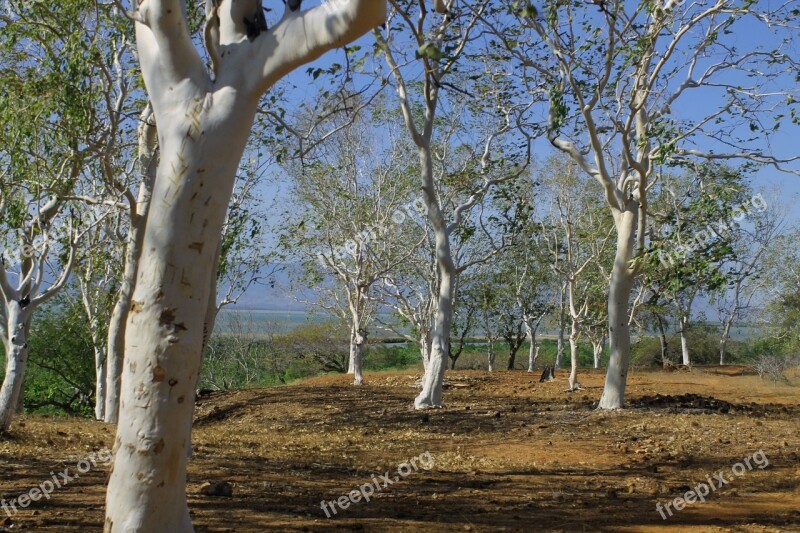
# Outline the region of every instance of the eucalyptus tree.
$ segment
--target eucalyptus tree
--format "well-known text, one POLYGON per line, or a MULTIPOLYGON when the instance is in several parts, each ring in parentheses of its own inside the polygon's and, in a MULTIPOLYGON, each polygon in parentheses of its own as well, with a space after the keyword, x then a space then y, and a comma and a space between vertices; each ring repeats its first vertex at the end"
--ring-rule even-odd
POLYGON ((780 239, 786 224, 786 215, 785 208, 775 196, 768 202, 760 193, 750 198, 748 214, 750 219, 749 223, 738 224, 732 228, 734 235, 732 240, 733 256, 725 267, 728 284, 713 296, 722 330, 719 345, 720 365, 726 364, 728 343, 734 323, 752 315, 766 303, 764 296, 773 282, 769 272, 769 262, 764 259, 780 239))
POLYGON ((608 257, 610 249, 606 246, 605 257, 600 257, 587 274, 586 278, 585 301, 585 311, 582 323, 585 334, 592 346, 593 360, 593 365, 595 369, 603 368, 602 357, 608 336, 607 293, 608 281, 608 269, 603 267, 611 264, 608 257))
POLYGON ((350 354, 349 373, 354 374, 355 385, 363 385, 362 367, 368 336, 378 308, 376 286, 400 265, 408 261, 426 235, 416 219, 412 181, 408 168, 407 148, 391 129, 379 128, 386 118, 378 109, 372 117, 340 117, 343 121, 325 141, 306 154, 304 160, 288 166, 292 181, 290 196, 292 202, 286 214, 281 239, 286 259, 303 268, 299 280, 313 293, 306 302, 336 314, 350 328, 350 354), (374 143, 380 129, 387 134, 384 144, 374 143))
POLYGON ((0 394, 0 433, 9 429, 14 411, 20 401, 28 356, 28 339, 33 313, 65 287, 75 263, 78 243, 87 226, 75 213, 68 198, 84 178, 95 147, 102 144, 104 132, 95 113, 101 94, 99 84, 92 81, 102 75, 102 54, 97 41, 101 32, 93 1, 72 0, 52 6, 39 3, 9 1, 0 15, 0 83, 5 89, 0 95, 0 166, 0 221, 4 249, 0 263, 0 314, 6 362, 6 369, 0 394))
POLYGON ((487 368, 488 372, 494 372, 496 360, 496 344, 501 334, 503 319, 503 300, 506 295, 502 278, 503 274, 495 268, 496 265, 482 264, 467 275, 461 277, 459 285, 460 289, 457 308, 462 306, 467 319, 472 315, 476 320, 486 342, 487 368))
POLYGON ((116 285, 121 268, 120 259, 122 255, 116 233, 120 230, 119 223, 122 217, 112 217, 102 211, 95 209, 82 209, 81 216, 93 221, 81 244, 75 266, 76 280, 84 313, 88 322, 88 332, 91 338, 94 352, 95 380, 95 419, 105 420, 107 373, 107 329, 116 291, 116 285))
POLYGON ((426 369, 422 391, 415 400, 415 408, 422 409, 441 406, 444 375, 446 371, 458 272, 452 247, 453 235, 460 231, 468 215, 495 185, 518 176, 526 169, 531 145, 522 141, 520 150, 515 126, 521 105, 510 103, 509 93, 513 91, 505 67, 495 63, 487 55, 480 59, 477 48, 480 16, 492 2, 486 0, 464 3, 447 0, 436 3, 436 14, 429 12, 426 0, 392 0, 392 9, 385 32, 375 31, 378 47, 387 62, 386 82, 396 94, 403 120, 419 159, 419 177, 429 225, 434 238, 437 273, 437 293, 431 340, 430 361, 426 369), (461 197, 451 210, 444 205, 437 191, 438 184, 453 177, 463 178, 470 175, 461 188, 461 197), (455 168, 451 160, 456 150, 471 153, 470 157, 462 158, 463 168, 455 168), (472 76, 459 72, 462 67, 472 70, 472 76))
POLYGON ((776 236, 773 244, 763 256, 762 262, 766 271, 765 278, 770 281, 765 286, 763 297, 764 314, 758 322, 769 334, 768 346, 777 353, 782 355, 795 356, 800 348, 800 280, 800 228, 793 226, 776 236))
POLYGON ((547 116, 547 135, 553 146, 573 159, 583 171, 601 184, 616 227, 617 247, 608 298, 610 361, 599 409, 623 408, 630 354, 629 304, 641 257, 645 251, 649 192, 656 180, 655 170, 662 164, 675 164, 683 161, 744 159, 797 173, 798 155, 772 152, 770 140, 776 129, 798 119, 788 108, 796 103, 797 86, 792 73, 798 69, 793 55, 796 36, 791 4, 725 0, 705 2, 611 0, 602 2, 549 1, 539 9, 530 2, 514 2, 483 13, 483 22, 496 38, 496 53, 511 60, 510 72, 519 73, 520 83, 541 97, 542 105, 531 108, 532 118, 547 116), (751 37, 742 42, 742 32, 751 37), (692 105, 702 97, 702 106, 692 105))
POLYGON ((128 15, 135 20, 137 54, 158 129, 159 162, 151 202, 146 218, 137 276, 125 336, 125 357, 114 466, 107 492, 105 530, 110 531, 145 530, 192 531, 186 498, 185 477, 196 385, 205 337, 206 321, 222 230, 237 171, 262 94, 289 72, 332 49, 349 43, 385 21, 386 4, 372 0, 335 0, 307 10, 287 9, 272 27, 266 28, 261 1, 207 1, 206 49, 212 61, 209 69, 191 38, 184 0, 144 0, 131 3, 128 15))
MULTIPOLYGON (((427 370, 430 359, 438 292, 438 280, 435 255, 430 231, 424 231, 425 240, 414 252, 406 262, 386 274, 381 283, 376 285, 378 299, 383 307, 391 311, 391 316, 386 319, 376 315, 376 321, 395 334, 418 346, 423 369, 427 370)), ((472 320, 464 315, 463 328, 468 330, 472 320)), ((408 244, 410 240, 402 239, 396 245, 408 244)), ((424 216, 424 211, 417 215, 424 216)))
POLYGON ((689 175, 662 177, 660 194, 654 198, 650 247, 644 261, 648 285, 673 307, 678 322, 683 365, 691 365, 688 337, 693 305, 700 295, 712 295, 726 287, 731 280, 728 263, 736 261, 734 245, 738 226, 745 217, 752 216, 751 191, 740 171, 710 164, 701 166, 689 175))
POLYGON ((603 270, 601 262, 613 229, 599 207, 593 188, 582 183, 583 177, 575 163, 562 157, 553 157, 548 162, 542 176, 542 180, 549 191, 550 211, 543 222, 541 231, 550 252, 552 269, 563 281, 566 288, 566 303, 571 324, 569 337, 571 369, 569 380, 569 392, 582 388, 577 380, 578 366, 578 342, 589 318, 589 307, 597 284, 591 282, 591 270, 603 270))

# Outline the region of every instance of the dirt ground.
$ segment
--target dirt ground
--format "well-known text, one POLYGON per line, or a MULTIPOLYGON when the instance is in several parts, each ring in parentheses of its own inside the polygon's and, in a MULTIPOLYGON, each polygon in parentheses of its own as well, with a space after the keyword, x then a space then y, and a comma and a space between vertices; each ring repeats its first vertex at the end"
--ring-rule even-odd
MULTIPOLYGON (((769 384, 737 367, 695 369, 690 373, 632 372, 628 383, 629 409, 613 413, 594 411, 604 381, 602 373, 583 373, 583 392, 565 393, 566 375, 562 373, 555 382, 538 383, 538 376, 520 372, 456 372, 449 374, 444 409, 421 413, 410 409, 416 377, 407 371, 367 375, 368 387, 354 388, 345 376, 326 376, 283 388, 208 394, 200 397, 195 426, 195 445, 188 476, 189 502, 198 532, 295 531, 659 531, 682 532, 753 531, 800 531, 800 386, 769 384), (399 480, 375 492, 370 502, 360 501, 327 518, 320 502, 335 500, 387 472, 399 480), (718 473, 729 482, 705 498, 663 519, 656 509, 704 482, 719 484, 718 473), (202 495, 204 482, 232 484, 232 497, 202 495), (427 453, 421 468, 398 477, 398 465, 427 453)), ((92 421, 27 417, 15 424, 11 437, 0 441, 0 496, 9 501, 68 467, 74 471, 78 461, 112 443, 114 429, 92 421)), ((0 531, 92 531, 101 529, 107 466, 98 466, 10 518, 0 508, 0 531)))

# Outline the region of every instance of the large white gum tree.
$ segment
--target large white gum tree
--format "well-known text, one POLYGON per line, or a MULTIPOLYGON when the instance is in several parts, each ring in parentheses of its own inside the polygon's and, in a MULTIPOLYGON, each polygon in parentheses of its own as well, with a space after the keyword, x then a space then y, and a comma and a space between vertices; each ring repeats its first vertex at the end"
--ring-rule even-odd
POLYGON ((208 2, 207 48, 213 60, 213 74, 207 68, 189 35, 185 1, 177 0, 139 0, 130 14, 135 20, 138 55, 158 130, 160 159, 146 223, 126 334, 119 421, 115 445, 115 459, 107 493, 105 531, 162 531, 179 532, 192 531, 185 490, 186 463, 190 444, 195 388, 200 368, 205 323, 223 225, 236 174, 261 95, 283 76, 327 51, 349 43, 385 21, 386 3, 374 0, 332 0, 309 10, 287 11, 275 26, 265 29, 261 0, 208 2))
POLYGON ((791 2, 650 0, 577 2, 561 0, 546 2, 517 2, 485 12, 482 20, 496 37, 497 51, 513 62, 511 69, 529 91, 546 95, 544 105, 533 108, 536 117, 546 118, 550 143, 601 185, 616 229, 616 252, 608 292, 610 360, 599 409, 623 408, 631 350, 630 297, 647 245, 648 196, 660 166, 684 164, 687 160, 718 160, 741 159, 796 172, 797 154, 778 154, 770 142, 782 121, 785 129, 795 114, 786 108, 797 102, 793 34, 796 30, 791 2), (703 107, 695 105, 697 97, 702 97, 703 107))

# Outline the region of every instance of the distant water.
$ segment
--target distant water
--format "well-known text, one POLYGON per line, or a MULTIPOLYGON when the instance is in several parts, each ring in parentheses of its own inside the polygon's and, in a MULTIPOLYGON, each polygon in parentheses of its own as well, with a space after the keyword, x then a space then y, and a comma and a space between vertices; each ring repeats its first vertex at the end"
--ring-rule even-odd
POLYGON ((287 333, 302 325, 322 323, 337 319, 332 314, 310 313, 306 311, 252 310, 243 310, 223 309, 218 316, 215 328, 215 333, 227 334, 242 332, 255 334, 276 333, 287 333))
MULTIPOLYGON (((259 336, 269 333, 286 334, 301 326, 311 324, 318 324, 339 321, 338 317, 330 313, 314 312, 299 310, 247 310, 223 309, 218 316, 215 328, 215 333, 222 334, 231 334, 239 332, 259 336)), ((372 327, 371 336, 388 337, 397 337, 397 334, 386 328, 377 324, 372 327)), ((381 316, 382 320, 387 321, 392 317, 386 314, 381 316)))
MULTIPOLYGON (((309 324, 317 324, 340 320, 334 315, 329 313, 315 312, 300 310, 257 310, 223 309, 218 317, 214 333, 225 334, 241 333, 258 336, 270 333, 284 334, 292 331, 297 327, 309 324)), ((732 327, 731 336, 732 340, 746 340, 758 338, 763 336, 763 330, 760 325, 746 323, 732 327)), ((372 327, 371 336, 380 338, 397 337, 397 333, 377 324, 372 327)), ((554 337, 558 334, 556 328, 543 326, 539 328, 538 335, 542 337, 554 337)), ((390 321, 392 315, 384 314, 380 316, 385 323, 390 321)), ((470 336, 482 336, 483 332, 479 327, 470 336)), ((705 325, 717 327, 721 331, 719 324, 707 323, 705 325)), ((676 333, 675 328, 670 327, 667 332, 676 333)), ((655 336, 657 332, 653 331, 648 333, 655 336)))

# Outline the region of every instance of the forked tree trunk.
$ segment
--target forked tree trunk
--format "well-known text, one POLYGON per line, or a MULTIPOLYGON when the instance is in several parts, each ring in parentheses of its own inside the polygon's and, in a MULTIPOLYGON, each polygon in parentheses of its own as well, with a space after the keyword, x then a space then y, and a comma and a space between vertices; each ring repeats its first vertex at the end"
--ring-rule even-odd
POLYGON ((604 346, 605 340, 603 339, 598 342, 596 341, 591 342, 593 346, 594 364, 594 368, 598 369, 602 367, 602 354, 604 346))
POLYGON ((107 530, 186 531, 191 529, 183 479, 190 442, 195 389, 199 375, 206 317, 212 280, 215 270, 214 259, 235 175, 255 109, 221 105, 203 110, 206 95, 183 89, 190 94, 176 95, 174 124, 185 114, 197 122, 187 130, 161 128, 161 161, 153 196, 171 201, 152 203, 148 216, 137 279, 126 329, 120 415, 115 448, 116 460, 109 483, 106 526, 107 530), (214 150, 213 146, 225 146, 224 152, 214 150), (131 498, 140 503, 131 508, 131 498))
POLYGON ((23 393, 23 386, 28 359, 28 348, 27 327, 31 314, 31 310, 20 306, 19 302, 11 300, 7 303, 6 312, 6 331, 4 337, 4 342, 6 361, 6 367, 3 382, 0 388, 0 433, 4 433, 9 430, 23 393))
POLYGON ((620 409, 624 406, 624 399, 630 360, 629 302, 634 281, 634 277, 630 263, 633 255, 635 231, 637 219, 635 210, 623 212, 613 212, 617 234, 617 243, 614 263, 611 277, 608 302, 609 330, 609 360, 604 389, 598 407, 605 410, 620 409))
POLYGON ((136 24, 138 55, 159 128, 160 159, 151 207, 148 213, 134 291, 126 327, 122 387, 113 469, 107 487, 105 532, 149 531, 192 532, 185 489, 187 456, 190 449, 195 390, 200 371, 205 325, 219 241, 237 170, 262 93, 289 72, 329 50, 347 44, 385 20, 386 4, 372 0, 333 1, 304 12, 288 13, 275 27, 247 39, 261 14, 261 2, 208 1, 212 27, 209 43, 218 77, 213 82, 189 35, 184 2, 177 0, 143 0, 135 4, 141 21, 136 24))

